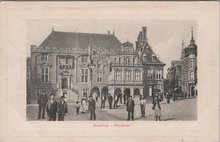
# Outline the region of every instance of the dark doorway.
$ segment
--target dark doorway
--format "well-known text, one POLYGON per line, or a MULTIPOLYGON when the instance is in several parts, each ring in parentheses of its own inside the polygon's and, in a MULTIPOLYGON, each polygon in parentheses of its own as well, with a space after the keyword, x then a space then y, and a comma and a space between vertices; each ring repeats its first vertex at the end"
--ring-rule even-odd
POLYGON ((68 87, 68 82, 67 78, 62 78, 62 87, 61 85, 62 89, 67 89, 68 87))
POLYGON ((140 90, 141 89, 138 88, 134 89, 134 98, 140 98, 140 90))

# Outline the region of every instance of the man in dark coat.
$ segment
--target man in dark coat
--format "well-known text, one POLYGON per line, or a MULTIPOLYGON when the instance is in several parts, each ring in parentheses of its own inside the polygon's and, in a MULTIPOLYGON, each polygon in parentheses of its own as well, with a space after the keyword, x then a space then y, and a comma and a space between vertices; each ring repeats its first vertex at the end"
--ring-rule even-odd
POLYGON ((44 90, 41 95, 39 95, 37 102, 39 106, 38 117, 38 119, 42 119, 40 118, 45 119, 46 119, 45 114, 46 104, 48 99, 47 98, 46 93, 44 90))
POLYGON ((63 96, 61 96, 61 100, 58 105, 58 121, 64 121, 64 117, 67 112, 68 114, 68 105, 66 101, 64 99, 66 98, 63 96))
POLYGON ((89 98, 89 106, 90 116, 90 120, 93 120, 91 119, 96 120, 96 116, 95 112, 96 106, 96 102, 92 97, 91 95, 89 98))
POLYGON ((112 109, 112 104, 113 98, 111 94, 108 94, 108 97, 109 109, 112 109))
POLYGON ((53 94, 50 95, 50 100, 48 100, 46 107, 47 114, 48 116, 48 120, 51 121, 56 121, 57 106, 57 103, 55 99, 54 100, 55 95, 53 94))
POLYGON ((129 96, 129 99, 127 101, 127 105, 126 103, 128 114, 128 119, 127 119, 129 122, 130 118, 131 118, 133 122, 134 118, 134 107, 135 105, 133 99, 132 101, 132 96, 129 96))

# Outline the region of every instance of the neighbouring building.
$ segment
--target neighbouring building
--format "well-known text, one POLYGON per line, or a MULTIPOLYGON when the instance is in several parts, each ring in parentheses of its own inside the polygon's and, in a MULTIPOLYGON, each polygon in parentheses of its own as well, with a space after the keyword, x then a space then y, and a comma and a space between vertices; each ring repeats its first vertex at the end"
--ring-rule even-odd
POLYGON ((30 103, 29 100, 31 93, 31 82, 30 78, 31 66, 31 58, 29 57, 27 58, 26 59, 26 94, 27 94, 26 98, 26 102, 29 103, 30 103))
POLYGON ((181 85, 182 91, 183 92, 185 96, 189 97, 193 97, 193 96, 197 95, 197 89, 195 89, 197 84, 197 46, 195 43, 195 41, 193 35, 193 28, 191 32, 191 37, 190 44, 186 47, 184 49, 184 45, 183 47, 181 55, 181 59, 182 73, 182 81, 181 85))
POLYGON ((196 95, 197 95, 197 91, 196 87, 197 83, 197 46, 195 43, 195 41, 193 35, 193 28, 191 32, 191 37, 190 44, 186 47, 185 48, 184 41, 182 43, 182 47, 181 56, 180 60, 176 61, 172 61, 171 66, 168 70, 167 77, 167 78, 169 81, 169 86, 170 92, 173 92, 175 88, 178 89, 179 93, 186 97, 192 97, 196 95))
POLYGON ((142 94, 145 96, 153 96, 155 90, 163 91, 163 68, 165 64, 158 59, 150 46, 149 46, 146 35, 146 27, 143 27, 139 34, 135 47, 128 41, 122 44, 117 38, 114 33, 109 32, 105 34, 88 33, 66 32, 52 31, 49 35, 39 46, 31 45, 31 66, 30 64, 31 95, 36 97, 44 90, 47 94, 54 93, 61 95, 66 93, 68 100, 76 100, 84 93, 88 95, 93 92, 95 92, 99 95, 106 95, 109 93, 113 94, 119 90, 123 95, 126 92, 133 96, 138 96, 142 94))
POLYGON ((166 77, 168 80, 169 85, 169 89, 167 90, 170 94, 175 90, 181 90, 181 86, 182 82, 181 78, 182 76, 181 71, 182 73, 181 61, 177 60, 173 60, 172 62, 171 60, 171 66, 172 67, 168 68, 167 77, 166 77))

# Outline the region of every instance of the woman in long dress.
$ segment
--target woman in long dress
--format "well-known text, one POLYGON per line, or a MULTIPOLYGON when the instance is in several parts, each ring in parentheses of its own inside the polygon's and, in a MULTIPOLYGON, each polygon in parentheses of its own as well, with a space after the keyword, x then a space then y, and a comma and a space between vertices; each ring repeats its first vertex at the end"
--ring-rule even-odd
POLYGON ((161 118, 161 110, 160 101, 161 101, 159 97, 158 98, 158 94, 157 93, 153 100, 153 107, 152 108, 155 112, 155 117, 157 122, 158 120, 161 121, 160 116, 161 118))
POLYGON ((87 107, 86 98, 84 96, 81 101, 81 113, 86 113, 87 107))

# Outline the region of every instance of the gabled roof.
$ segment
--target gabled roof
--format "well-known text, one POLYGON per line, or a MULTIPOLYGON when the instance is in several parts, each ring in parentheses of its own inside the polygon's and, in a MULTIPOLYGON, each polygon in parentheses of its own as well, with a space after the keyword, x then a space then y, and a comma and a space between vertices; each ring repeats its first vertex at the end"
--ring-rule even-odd
POLYGON ((132 47, 133 45, 133 44, 127 41, 128 42, 123 43, 122 46, 127 47, 125 46, 129 47, 132 47))
POLYGON ((94 48, 98 48, 112 50, 110 49, 116 50, 120 50, 121 48, 121 42, 112 34, 105 34, 87 33, 68 32, 52 31, 50 35, 42 42, 38 48, 47 47, 69 48, 71 48, 87 49, 89 46, 90 45, 94 50, 94 48))
POLYGON ((164 63, 160 61, 150 46, 146 40, 143 45, 143 51, 142 55, 143 57, 145 53, 147 57, 147 61, 144 61, 145 64, 159 64, 166 65, 164 63))

